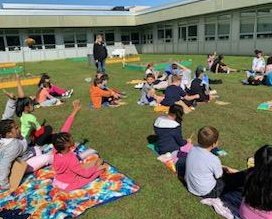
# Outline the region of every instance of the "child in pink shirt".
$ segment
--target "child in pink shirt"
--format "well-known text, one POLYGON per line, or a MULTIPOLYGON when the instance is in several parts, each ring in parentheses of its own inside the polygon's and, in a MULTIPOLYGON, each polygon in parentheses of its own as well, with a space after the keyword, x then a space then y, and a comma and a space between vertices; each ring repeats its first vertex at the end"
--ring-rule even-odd
MULTIPOLYGON (((72 114, 70 117, 71 119, 66 120, 66 123, 62 129, 60 133, 54 134, 52 139, 54 147, 53 160, 53 168, 55 171, 55 175, 53 183, 54 186, 59 188, 68 192, 82 187, 99 177, 106 167, 102 165, 103 161, 99 158, 92 164, 87 167, 82 164, 79 159, 84 159, 95 152, 94 150, 90 149, 78 155, 74 152, 75 144, 71 134, 66 132, 70 130, 64 127, 70 127, 74 117, 72 114)), ((75 115, 80 109, 80 102, 74 104, 75 115)))
POLYGON ((59 105, 61 104, 61 101, 54 97, 49 94, 50 84, 49 82, 45 82, 43 85, 43 89, 42 87, 38 94, 36 100, 40 105, 44 107, 48 106, 59 105))

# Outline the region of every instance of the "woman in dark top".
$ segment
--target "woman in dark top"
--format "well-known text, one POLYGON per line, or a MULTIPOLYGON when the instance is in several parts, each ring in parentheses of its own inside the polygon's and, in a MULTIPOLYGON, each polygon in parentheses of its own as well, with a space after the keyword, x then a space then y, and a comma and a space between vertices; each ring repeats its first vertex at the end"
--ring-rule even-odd
POLYGON ((167 116, 161 116, 157 118, 154 124, 154 130, 157 137, 157 141, 156 143, 157 148, 156 149, 159 154, 164 154, 168 152, 172 152, 178 150, 183 146, 187 144, 187 140, 183 139, 182 134, 182 119, 184 112, 183 113, 183 108, 177 104, 173 105, 169 108, 169 112, 167 116))
POLYGON ((233 69, 229 67, 223 62, 224 58, 224 56, 223 55, 219 55, 217 59, 216 58, 212 66, 211 67, 211 72, 218 73, 227 73, 227 74, 231 72, 237 72, 237 70, 235 69, 233 69))
POLYGON ((103 39, 101 35, 97 35, 96 40, 95 44, 94 42, 93 52, 93 56, 95 61, 96 69, 97 67, 97 72, 105 72, 105 61, 108 55, 106 46, 105 45, 103 41, 103 39))

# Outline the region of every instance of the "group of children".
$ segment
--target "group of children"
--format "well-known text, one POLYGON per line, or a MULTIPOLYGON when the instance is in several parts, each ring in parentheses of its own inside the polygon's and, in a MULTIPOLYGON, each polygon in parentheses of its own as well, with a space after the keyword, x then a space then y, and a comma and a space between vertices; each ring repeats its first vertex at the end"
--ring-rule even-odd
POLYGON ((226 64, 224 62, 224 55, 220 54, 217 58, 217 55, 215 51, 214 53, 208 54, 207 61, 207 69, 214 73, 224 73, 228 74, 232 72, 237 72, 237 70, 230 67, 226 64))
POLYGON ((240 207, 240 215, 242 219, 268 219, 272 218, 272 192, 271 188, 272 178, 272 145, 267 145, 263 146, 256 152, 254 157, 255 163, 254 167, 241 171, 222 165, 220 159, 213 153, 214 149, 218 147, 219 132, 216 128, 207 126, 200 129, 197 136, 198 144, 192 146, 192 140, 184 138, 182 134, 182 123, 184 111, 182 106, 175 104, 170 106, 168 115, 158 117, 154 124, 154 131, 156 135, 156 150, 161 157, 170 153, 176 166, 178 177, 185 185, 190 193, 198 197, 215 199, 221 197, 225 194, 236 191, 242 192, 243 197, 243 201, 240 207))
MULTIPOLYGON (((8 99, 0 124, 0 152, 1 156, 0 163, 0 168, 1 172, 0 179, 0 189, 1 191, 10 189, 9 175, 13 164, 15 160, 21 160, 26 162, 27 166, 27 173, 35 171, 47 165, 52 165, 55 172, 53 184, 56 187, 65 191, 71 191, 80 188, 100 176, 106 168, 99 156, 95 155, 93 162, 83 166, 82 160, 97 153, 94 149, 89 149, 82 153, 79 153, 72 137, 69 132, 74 121, 75 117, 81 108, 79 99, 73 102, 73 110, 62 127, 60 132, 55 132, 51 125, 40 124, 33 113, 34 109, 34 101, 32 98, 25 96, 20 80, 19 76, 17 76, 17 85, 18 95, 17 97, 11 93, 6 92, 8 99), (42 149, 44 145, 53 144, 53 152, 44 154, 42 149), (14 119, 15 113, 20 119, 20 125, 14 119)), ((53 92, 58 92, 58 95, 69 95, 56 88, 53 92)))
POLYGON ((198 102, 207 102, 217 97, 215 91, 212 91, 209 85, 209 79, 205 72, 205 68, 201 66, 197 67, 194 78, 195 79, 191 80, 191 71, 187 68, 175 68, 179 65, 173 63, 171 73, 165 73, 159 78, 159 72, 152 70, 152 66, 153 65, 149 64, 146 71, 145 82, 141 86, 141 95, 139 100, 137 103, 140 105, 145 105, 156 106, 160 105, 169 107, 175 103, 181 105, 184 109, 186 113, 192 111, 198 102), (163 95, 158 95, 155 90, 162 90, 160 84, 166 84, 163 95))
POLYGON ((248 85, 263 85, 272 86, 272 56, 271 56, 267 58, 267 62, 265 62, 265 59, 263 55, 263 51, 259 50, 254 50, 255 56, 252 62, 252 66, 251 70, 247 71, 246 72, 246 80, 243 81, 243 84, 248 85))

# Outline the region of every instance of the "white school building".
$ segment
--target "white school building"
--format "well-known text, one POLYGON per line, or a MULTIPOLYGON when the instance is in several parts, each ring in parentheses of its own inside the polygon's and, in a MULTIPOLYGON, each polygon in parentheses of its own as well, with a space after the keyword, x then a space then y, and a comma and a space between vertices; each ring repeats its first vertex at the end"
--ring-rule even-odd
POLYGON ((110 54, 114 49, 126 49, 126 54, 149 53, 206 54, 214 51, 230 55, 252 55, 254 49, 259 48, 269 55, 272 51, 272 0, 185 0, 156 7, 132 6, 117 7, 103 6, 62 5, 40 4, 15 4, 3 3, 0 7, 0 62, 10 62, 33 61, 63 59, 74 57, 84 57, 91 53, 96 34, 103 34, 110 54), (27 37, 33 38, 37 43, 32 48, 28 48, 24 42, 27 37))

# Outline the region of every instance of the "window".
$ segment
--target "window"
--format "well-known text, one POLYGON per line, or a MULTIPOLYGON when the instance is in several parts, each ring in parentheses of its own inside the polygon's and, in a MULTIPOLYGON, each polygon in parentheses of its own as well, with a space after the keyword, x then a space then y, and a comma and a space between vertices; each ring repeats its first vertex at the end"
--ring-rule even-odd
POLYGON ((254 35, 255 23, 255 18, 250 18, 246 19, 241 19, 240 22, 240 39, 253 39, 254 35))
POLYGON ((76 35, 76 39, 77 47, 87 47, 87 37, 86 33, 77 33, 76 35))
POLYGON ((172 29, 165 29, 165 39, 166 37, 165 42, 171 42, 172 40, 172 29))
POLYGON ((159 40, 163 40, 164 38, 164 30, 158 30, 158 38, 159 40))
POLYGON ((218 17, 218 28, 217 32, 218 30, 217 37, 218 35, 218 40, 229 40, 230 36, 230 20, 231 16, 229 15, 223 15, 218 17))
POLYGON ((43 38, 45 49, 54 49, 55 47, 56 42, 55 37, 55 35, 49 35, 45 34, 44 36, 43 34, 43 38))
POLYGON ((121 36, 121 42, 125 45, 129 45, 130 43, 130 34, 128 33, 123 33, 121 36))
POLYGON ((187 41, 187 28, 185 27, 179 27, 179 39, 184 40, 182 41, 187 41))
POLYGON ((53 29, 31 29, 33 30, 29 30, 29 37, 35 40, 35 44, 30 48, 33 49, 43 49, 43 47, 46 49, 54 49, 55 47, 56 42, 55 39, 55 34, 53 29))
POLYGON ((152 44, 153 42, 153 34, 151 30, 147 30, 143 32, 142 35, 142 43, 145 44, 152 44))
POLYGON ((87 47, 87 33, 83 31, 76 30, 65 30, 64 33, 63 37, 64 43, 64 47, 67 48, 72 48, 76 47, 80 48, 83 47, 87 47))
POLYGON ((159 25, 158 28, 158 39, 163 42, 170 43, 168 42, 172 42, 173 35, 172 26, 170 25, 159 25))
POLYGON ((134 44, 139 44, 140 42, 139 33, 138 32, 135 32, 131 33, 131 42, 134 44))
POLYGON ((272 8, 267 8, 263 9, 259 9, 257 12, 258 17, 257 18, 257 38, 262 38, 260 39, 267 38, 272 38, 272 25, 271 21, 272 17, 272 8))
POLYGON ((197 25, 192 25, 194 26, 188 26, 188 41, 197 41, 197 36, 198 36, 197 32, 198 30, 197 25))
POLYGON ((4 37, 0 36, 0 51, 5 51, 5 48, 4 37))
POLYGON ((240 13, 240 39, 253 39, 254 37, 255 27, 256 11, 254 10, 248 10, 250 11, 245 11, 240 13))
POLYGON ((31 49, 42 49, 42 44, 43 46, 42 40, 42 36, 40 35, 29 35, 29 38, 31 38, 35 40, 35 43, 32 47, 31 45, 31 49))
POLYGON ((71 48, 75 47, 75 38, 74 33, 65 33, 63 37, 64 43, 65 48, 71 48))
POLYGON ((140 42, 140 37, 139 32, 132 31, 128 30, 127 30, 122 33, 121 34, 121 42, 125 45, 129 45, 130 43, 135 44, 139 44, 140 42))
POLYGON ((216 24, 214 23, 210 24, 205 24, 205 40, 208 41, 214 41, 216 38, 216 24))
POLYGON ((16 51, 21 49, 21 45, 19 31, 14 29, 3 29, 0 31, 0 35, 3 35, 1 36, 0 37, 0 51, 5 51, 7 47, 8 51, 16 51))
POLYGON ((15 51, 20 50, 20 40, 19 36, 11 35, 7 35, 6 38, 7 44, 9 51, 15 51))
POLYGON ((107 32, 109 33, 105 33, 105 40, 108 46, 109 45, 114 45, 115 41, 115 37, 114 32, 107 32))

